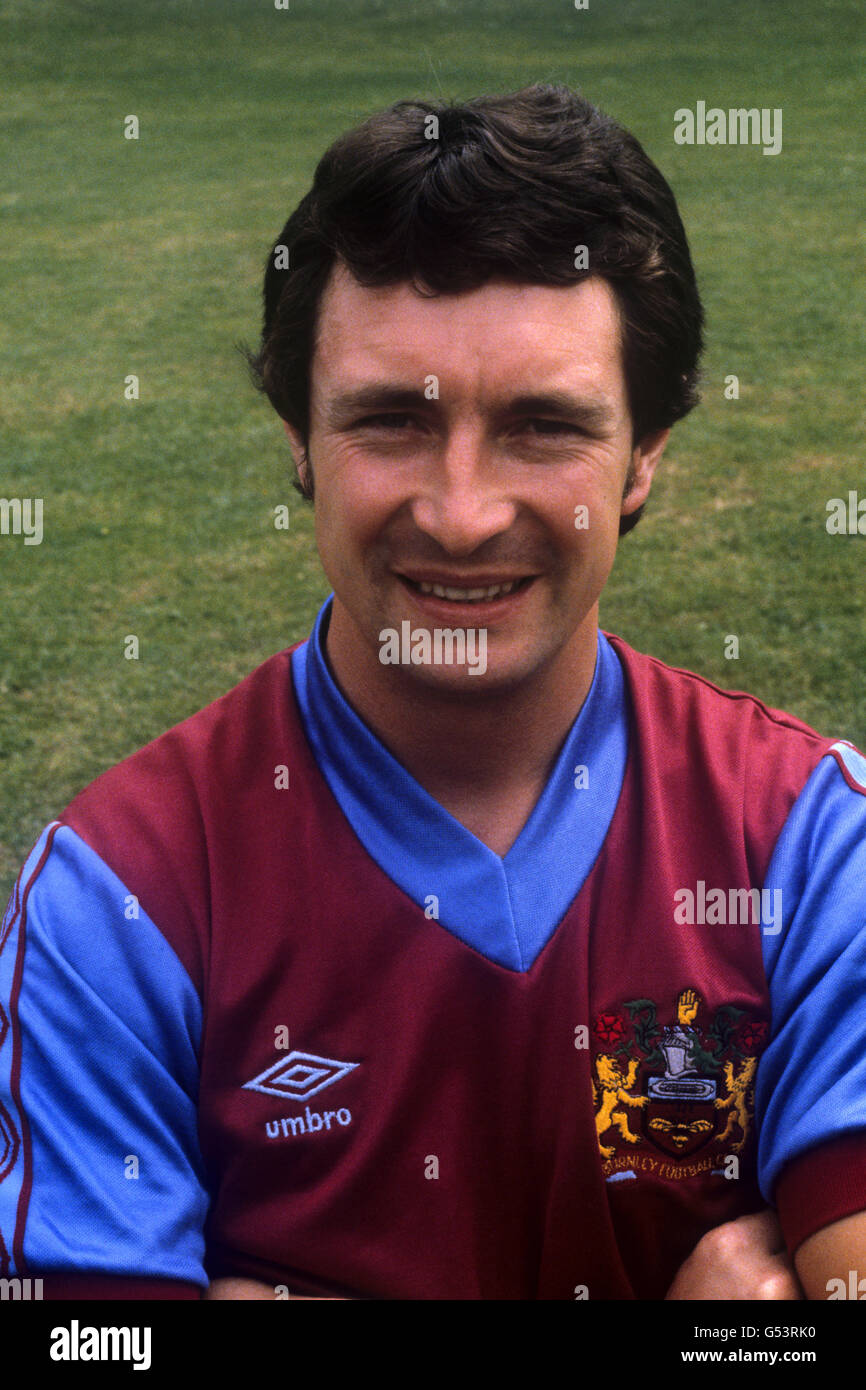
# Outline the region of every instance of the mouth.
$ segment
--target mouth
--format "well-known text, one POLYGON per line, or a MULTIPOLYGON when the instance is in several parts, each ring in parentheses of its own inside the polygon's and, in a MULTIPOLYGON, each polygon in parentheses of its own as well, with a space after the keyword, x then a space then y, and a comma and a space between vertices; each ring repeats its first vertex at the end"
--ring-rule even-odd
POLYGON ((457 605, 487 605, 513 596, 525 590, 533 583, 536 576, 531 575, 490 583, 478 582, 459 586, 452 583, 412 579, 401 573, 398 578, 413 593, 424 598, 457 605))

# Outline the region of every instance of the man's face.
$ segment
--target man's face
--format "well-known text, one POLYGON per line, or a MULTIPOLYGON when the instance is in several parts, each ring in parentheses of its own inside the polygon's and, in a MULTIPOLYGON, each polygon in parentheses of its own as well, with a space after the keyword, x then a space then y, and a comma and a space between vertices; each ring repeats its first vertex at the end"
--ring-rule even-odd
MULTIPOLYGON (((494 282, 460 295, 422 298, 408 285, 367 289, 338 264, 323 295, 311 375, 309 458, 315 483, 315 523, 319 553, 335 595, 336 631, 350 633, 353 649, 379 661, 381 632, 409 620, 412 632, 441 628, 486 630, 487 670, 472 677, 466 666, 416 665, 401 668, 410 679, 463 693, 512 685, 532 677, 576 643, 594 641, 598 599, 614 561, 621 516, 644 502, 668 432, 632 447, 616 299, 606 282, 594 278, 563 288, 494 282), (625 503, 622 496, 631 465, 633 482, 625 503)), ((297 453, 302 442, 288 430, 297 453)))

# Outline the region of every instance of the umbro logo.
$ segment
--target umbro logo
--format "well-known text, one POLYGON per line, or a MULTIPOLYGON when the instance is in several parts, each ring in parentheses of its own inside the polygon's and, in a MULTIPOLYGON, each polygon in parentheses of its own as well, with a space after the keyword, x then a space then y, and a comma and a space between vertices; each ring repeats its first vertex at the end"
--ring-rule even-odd
POLYGON ((245 1084, 243 1088, 298 1101, 306 1100, 340 1079, 361 1064, 344 1062, 294 1050, 245 1084))

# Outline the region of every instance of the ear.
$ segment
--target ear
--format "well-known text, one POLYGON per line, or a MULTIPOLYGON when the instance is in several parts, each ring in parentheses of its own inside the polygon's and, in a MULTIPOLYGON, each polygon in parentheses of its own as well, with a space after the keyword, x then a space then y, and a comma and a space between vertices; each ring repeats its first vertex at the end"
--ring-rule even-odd
POLYGON ((296 429, 290 424, 286 420, 282 420, 283 427, 289 440, 295 460, 299 463, 306 456, 306 452, 302 438, 296 429))
POLYGON ((621 515, 630 515, 645 503, 648 497, 656 468, 660 461, 671 432, 669 428, 645 436, 633 451, 626 480, 627 488, 621 508, 621 515))
POLYGON ((303 490, 306 495, 312 496, 309 462, 305 445, 301 436, 295 428, 283 419, 283 426, 289 440, 299 479, 303 490))

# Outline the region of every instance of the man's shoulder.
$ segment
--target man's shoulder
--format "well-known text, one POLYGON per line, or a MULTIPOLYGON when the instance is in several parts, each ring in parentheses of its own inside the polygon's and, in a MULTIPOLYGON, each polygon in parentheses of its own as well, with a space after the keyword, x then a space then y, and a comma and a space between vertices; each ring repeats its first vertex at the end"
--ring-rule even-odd
POLYGON ((58 817, 58 829, 74 834, 77 856, 106 867, 134 896, 186 961, 200 961, 215 877, 223 872, 266 835, 268 826, 285 810, 283 771, 287 782, 303 736, 291 687, 291 648, 272 656, 233 688, 106 771, 83 789, 58 817))
POLYGON ((620 659, 626 675, 632 702, 645 712, 678 714, 678 723, 671 733, 681 732, 686 724, 710 721, 720 730, 738 727, 756 737, 795 737, 816 748, 820 745, 833 746, 834 739, 825 736, 797 717, 783 710, 769 705, 754 694, 743 690, 723 688, 706 677, 690 669, 675 666, 633 648, 618 635, 604 632, 620 659))
POLYGON ((750 835, 764 836, 781 829, 791 809, 819 770, 834 766, 851 789, 866 794, 866 760, 845 739, 823 735, 794 715, 769 705, 750 692, 723 689, 698 673, 671 665, 631 648, 622 638, 606 633, 623 667, 627 685, 634 738, 632 750, 643 775, 645 793, 664 800, 689 794, 697 806, 723 805, 742 817, 750 835))
POLYGON ((232 688, 101 773, 75 796, 58 819, 66 823, 109 799, 116 812, 119 802, 131 798, 181 798, 202 793, 208 784, 248 766, 259 750, 270 749, 291 728, 294 705, 291 690, 291 647, 269 657, 232 688))

